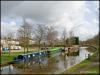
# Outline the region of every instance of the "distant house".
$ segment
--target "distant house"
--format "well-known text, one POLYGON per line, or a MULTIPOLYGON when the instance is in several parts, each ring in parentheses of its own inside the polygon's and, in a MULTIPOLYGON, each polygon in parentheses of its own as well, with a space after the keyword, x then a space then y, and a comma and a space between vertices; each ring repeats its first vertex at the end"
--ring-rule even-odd
POLYGON ((30 45, 35 44, 35 41, 32 40, 31 39, 29 43, 30 45))
POLYGON ((3 39, 1 39, 1 49, 8 48, 9 50, 8 46, 8 42, 9 44, 10 42, 11 46, 10 48, 14 50, 21 49, 21 46, 19 46, 19 41, 17 40, 8 41, 3 39))

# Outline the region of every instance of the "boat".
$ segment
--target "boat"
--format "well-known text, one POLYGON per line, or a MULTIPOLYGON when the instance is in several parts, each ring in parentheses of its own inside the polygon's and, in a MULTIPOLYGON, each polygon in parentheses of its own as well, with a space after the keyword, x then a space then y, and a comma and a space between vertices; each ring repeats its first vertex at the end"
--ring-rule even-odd
POLYGON ((59 48, 55 48, 55 49, 48 50, 44 50, 37 52, 29 53, 25 54, 21 54, 16 57, 14 57, 13 61, 9 62, 9 64, 12 64, 25 61, 36 60, 39 58, 37 57, 42 57, 40 58, 44 57, 49 56, 53 54, 61 51, 63 49, 59 48))

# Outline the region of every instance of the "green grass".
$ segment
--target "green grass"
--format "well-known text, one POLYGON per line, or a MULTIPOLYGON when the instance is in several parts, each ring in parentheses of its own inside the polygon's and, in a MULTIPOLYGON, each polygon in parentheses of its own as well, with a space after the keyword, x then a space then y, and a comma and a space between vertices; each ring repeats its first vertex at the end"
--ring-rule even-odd
POLYGON ((92 66, 92 67, 87 70, 92 73, 92 72, 99 73, 99 66, 95 65, 97 66, 92 66))
POLYGON ((10 61, 13 60, 14 57, 20 54, 23 54, 23 52, 15 52, 11 53, 11 54, 10 56, 8 52, 6 52, 2 54, 0 58, 1 60, 1 64, 5 64, 5 63, 10 61))
POLYGON ((60 48, 52 48, 51 50, 53 51, 54 50, 58 50, 60 48))
POLYGON ((93 67, 92 67, 88 70, 91 71, 97 71, 98 70, 99 72, 98 67, 99 66, 95 66, 93 67))
POLYGON ((84 66, 90 63, 88 60, 84 60, 86 61, 83 61, 76 65, 63 72, 63 74, 75 72, 75 71, 80 69, 84 66))

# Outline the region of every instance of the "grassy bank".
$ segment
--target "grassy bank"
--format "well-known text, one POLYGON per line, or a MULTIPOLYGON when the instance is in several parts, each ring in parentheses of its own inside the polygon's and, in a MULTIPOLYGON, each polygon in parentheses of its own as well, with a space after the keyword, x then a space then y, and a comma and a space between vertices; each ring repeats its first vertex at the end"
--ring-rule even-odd
POLYGON ((14 57, 20 54, 23 54, 23 52, 17 52, 11 53, 11 54, 10 56, 8 52, 6 52, 2 54, 0 58, 1 60, 1 64, 4 64, 12 60, 13 60, 14 57))
POLYGON ((90 59, 87 59, 74 66, 63 72, 63 74, 99 74, 99 50, 100 49, 96 50, 92 56, 91 55, 90 59))
MULTIPOLYGON (((11 52, 11 54, 10 56, 8 52, 4 52, 1 54, 0 61, 1 63, 0 64, 3 65, 7 63, 8 62, 12 61, 14 58, 15 57, 21 54, 24 54, 24 52, 11 52)), ((35 52, 37 50, 27 52, 25 53, 35 52)))

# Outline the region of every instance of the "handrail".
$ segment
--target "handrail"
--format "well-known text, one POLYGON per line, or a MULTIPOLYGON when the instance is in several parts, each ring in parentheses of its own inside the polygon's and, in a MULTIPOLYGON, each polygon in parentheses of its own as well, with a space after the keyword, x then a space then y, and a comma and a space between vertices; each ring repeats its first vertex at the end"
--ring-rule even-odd
POLYGON ((80 45, 83 46, 88 46, 93 48, 97 50, 97 48, 95 46, 91 45, 83 44, 85 45, 80 45))

